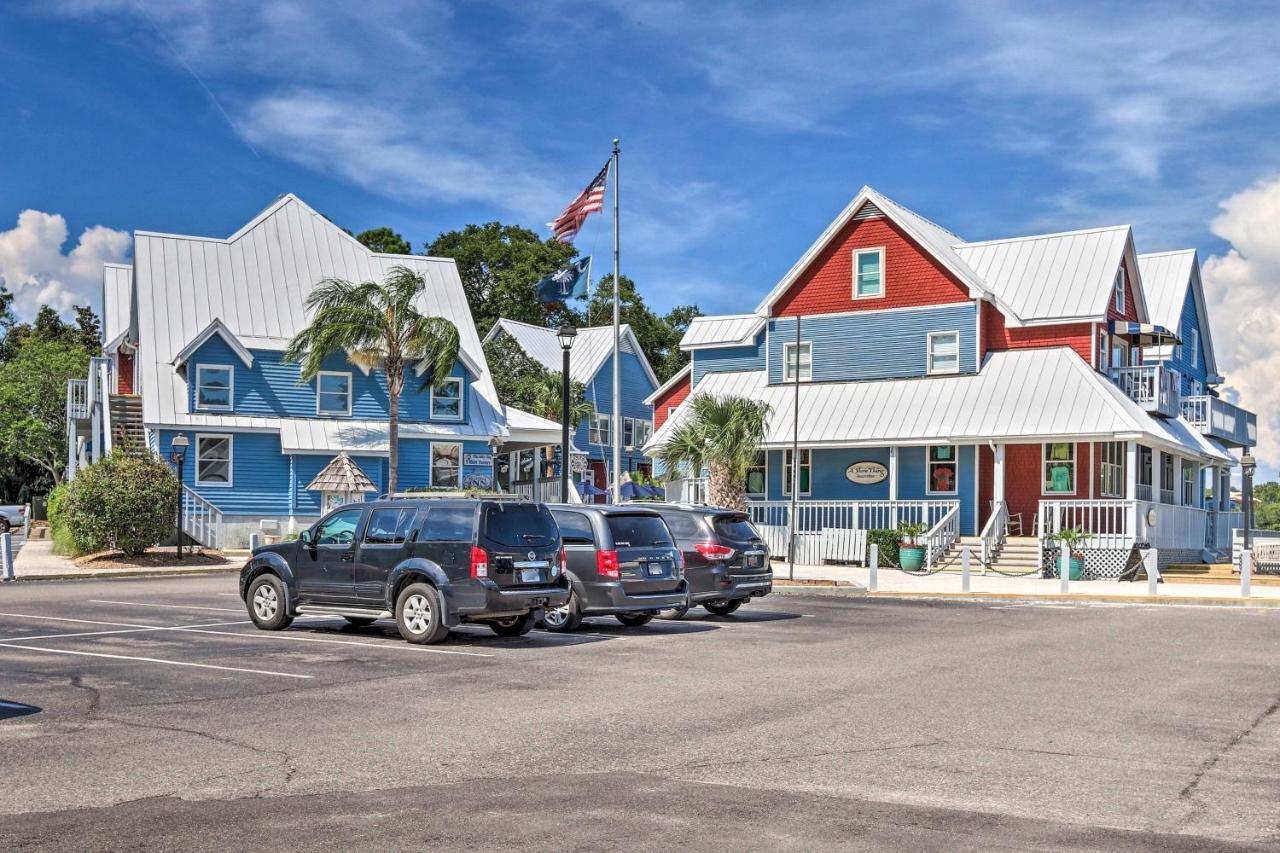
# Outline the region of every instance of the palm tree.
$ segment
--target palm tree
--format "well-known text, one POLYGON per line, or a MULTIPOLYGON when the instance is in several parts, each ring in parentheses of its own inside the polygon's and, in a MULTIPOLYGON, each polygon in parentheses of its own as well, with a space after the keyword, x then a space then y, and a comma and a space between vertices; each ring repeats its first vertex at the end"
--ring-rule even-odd
POLYGON ((684 469, 699 473, 705 466, 710 470, 709 499, 713 504, 743 511, 747 509, 745 494, 745 480, 766 434, 766 424, 772 408, 766 403, 735 396, 718 397, 702 394, 690 401, 690 411, 683 421, 672 429, 667 439, 656 451, 656 458, 663 464, 669 478, 684 469))
POLYGON ((389 406, 389 457, 388 493, 394 493, 397 486, 399 402, 404 387, 406 367, 424 364, 422 389, 427 389, 451 372, 459 352, 459 334, 455 325, 447 319, 422 315, 417 308, 418 297, 426 287, 422 275, 400 265, 390 269, 382 283, 368 281, 356 283, 336 278, 322 280, 308 296, 305 304, 311 316, 310 324, 291 339, 284 359, 301 363, 301 381, 312 381, 323 368, 326 356, 343 351, 352 362, 364 369, 382 369, 386 376, 389 406))
MULTIPOLYGON (((549 371, 539 376, 534 390, 536 403, 531 413, 560 423, 562 412, 562 382, 561 373, 549 371)), ((576 429, 579 423, 594 412, 594 405, 583 396, 584 384, 570 380, 570 397, 569 420, 571 429, 576 429)))

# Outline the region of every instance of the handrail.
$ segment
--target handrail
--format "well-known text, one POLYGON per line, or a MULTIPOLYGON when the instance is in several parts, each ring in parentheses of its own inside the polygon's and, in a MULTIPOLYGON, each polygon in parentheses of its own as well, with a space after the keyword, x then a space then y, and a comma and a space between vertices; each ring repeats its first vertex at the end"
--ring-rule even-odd
POLYGON ((97 395, 98 405, 101 410, 101 419, 102 443, 104 454, 110 454, 114 443, 112 432, 110 405, 110 390, 112 386, 111 378, 110 359, 98 359, 96 375, 99 391, 97 395))
POLYGON ((67 409, 69 417, 74 420, 82 420, 88 417, 88 391, 86 379, 67 379, 67 409))
POLYGON ((957 501, 928 532, 925 539, 926 561, 926 568, 932 569, 935 558, 939 557, 947 551, 958 537, 959 533, 958 517, 959 513, 959 505, 957 501))
POLYGON ((991 515, 980 533, 981 545, 981 558, 984 566, 990 565, 1004 545, 1007 532, 1008 509, 1005 501, 995 501, 991 515))
POLYGON ((203 545, 216 549, 221 547, 223 514, 221 510, 184 484, 182 488, 180 499, 182 503, 183 525, 183 532, 203 545))

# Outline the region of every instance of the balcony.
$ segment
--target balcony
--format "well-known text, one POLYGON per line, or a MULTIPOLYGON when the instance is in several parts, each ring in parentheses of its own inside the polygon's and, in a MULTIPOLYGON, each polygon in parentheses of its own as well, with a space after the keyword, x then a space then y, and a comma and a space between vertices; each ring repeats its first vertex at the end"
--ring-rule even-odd
POLYGON ((1216 438, 1227 444, 1238 447, 1255 446, 1257 438, 1256 415, 1217 397, 1205 395, 1184 397, 1181 404, 1181 415, 1204 435, 1216 438))
POLYGON ((85 420, 89 417, 88 384, 87 380, 81 379, 69 379, 67 383, 67 417, 72 420, 85 420))
POLYGON ((1180 399, 1180 373, 1162 365, 1154 364, 1138 366, 1111 368, 1110 379, 1135 402, 1144 408, 1148 413, 1162 417, 1173 418, 1181 414, 1180 399))

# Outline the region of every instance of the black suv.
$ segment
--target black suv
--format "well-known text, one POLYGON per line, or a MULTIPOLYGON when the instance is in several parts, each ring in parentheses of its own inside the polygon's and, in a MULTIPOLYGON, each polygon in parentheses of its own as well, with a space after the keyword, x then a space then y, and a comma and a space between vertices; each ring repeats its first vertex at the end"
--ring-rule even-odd
POLYGON ((646 624, 663 609, 688 606, 688 586, 684 578, 681 554, 660 514, 650 509, 624 506, 553 505, 552 512, 560 530, 572 593, 563 606, 546 608, 543 618, 544 627, 554 631, 573 631, 585 616, 614 614, 621 624, 634 627, 646 624))
POLYGON ((545 607, 563 606, 569 595, 558 529, 547 506, 526 501, 422 498, 348 505, 335 509, 293 541, 257 548, 240 574, 240 594, 254 623, 261 629, 281 630, 300 614, 341 616, 354 625, 367 625, 378 619, 395 618, 402 636, 411 643, 438 643, 460 622, 486 623, 500 636, 522 636, 533 627, 545 607))
MULTIPOLYGON (((690 606, 700 604, 712 614, 727 615, 737 610, 743 603, 771 592, 773 579, 767 547, 746 514, 733 510, 690 504, 651 504, 666 522, 683 554, 686 578, 690 588, 690 606)), ((683 616, 687 609, 676 608, 670 615, 675 618, 683 616)))

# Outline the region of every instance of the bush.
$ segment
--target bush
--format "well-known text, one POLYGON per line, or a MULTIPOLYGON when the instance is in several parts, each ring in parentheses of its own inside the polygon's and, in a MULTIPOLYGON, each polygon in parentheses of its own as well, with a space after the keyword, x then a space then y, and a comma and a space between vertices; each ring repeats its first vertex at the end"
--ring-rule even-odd
POLYGON ((66 495, 59 501, 59 513, 70 532, 76 550, 83 553, 112 549, 121 551, 128 556, 136 556, 174 532, 179 486, 177 479, 168 465, 154 457, 133 455, 117 450, 103 460, 84 469, 67 487, 66 495))
POLYGON ((71 484, 64 483, 55 487, 48 496, 46 513, 48 519, 53 552, 60 556, 75 556, 79 553, 65 517, 65 503, 71 484))
POLYGON ((880 565, 897 565, 899 561, 898 546, 902 535, 898 529, 875 529, 868 532, 868 546, 874 544, 879 547, 880 565))

